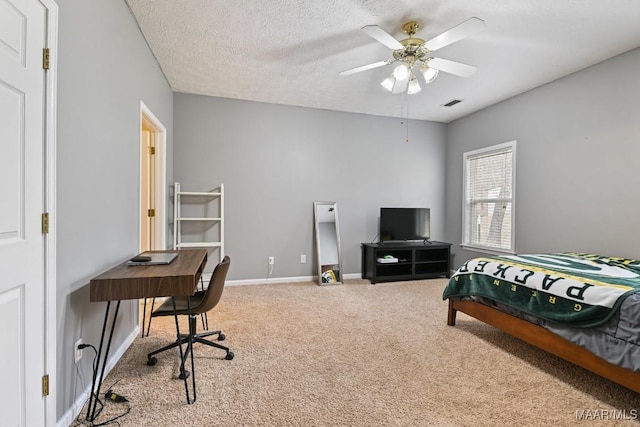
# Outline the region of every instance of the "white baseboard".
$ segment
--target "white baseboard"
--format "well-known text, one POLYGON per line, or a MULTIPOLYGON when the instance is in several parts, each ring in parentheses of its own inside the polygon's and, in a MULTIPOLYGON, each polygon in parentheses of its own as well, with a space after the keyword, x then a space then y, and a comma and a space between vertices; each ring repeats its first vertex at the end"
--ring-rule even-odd
MULTIPOLYGON (((279 283, 308 282, 306 281, 315 282, 318 280, 317 276, 299 276, 297 277, 264 278, 256 279, 226 280, 225 286, 252 285, 272 284, 279 283)), ((350 274, 345 274, 344 279, 357 279, 361 278, 361 273, 352 273, 350 274)), ((211 273, 203 275, 203 278, 206 284, 210 279, 211 273)))
MULTIPOLYGON (((72 423, 83 409, 83 407, 88 400, 90 395, 91 384, 88 384, 86 388, 76 400, 73 404, 57 422, 56 427, 66 427, 72 424, 72 423)), ((128 336, 119 348, 115 351, 110 351, 110 356, 105 368, 105 377, 107 376, 136 338, 140 331, 139 326, 136 326, 132 333, 128 336)))
POLYGON ((266 284, 281 283, 304 282, 311 281, 315 278, 312 276, 300 276, 296 277, 277 278, 273 277, 254 279, 230 280, 226 280, 225 286, 250 285, 266 284))

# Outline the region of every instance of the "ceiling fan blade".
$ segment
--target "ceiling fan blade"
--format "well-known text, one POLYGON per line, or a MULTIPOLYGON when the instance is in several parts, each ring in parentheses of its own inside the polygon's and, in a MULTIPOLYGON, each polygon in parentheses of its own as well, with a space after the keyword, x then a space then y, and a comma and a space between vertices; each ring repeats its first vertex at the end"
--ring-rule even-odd
POLYGON ((461 77, 469 77, 477 71, 477 67, 470 65, 458 62, 448 60, 440 58, 432 58, 427 61, 428 67, 451 74, 461 77))
POLYGON ((387 65, 393 61, 390 60, 384 60, 386 61, 381 61, 366 65, 350 69, 342 71, 338 73, 341 76, 345 76, 357 73, 363 71, 372 69, 387 65))
POLYGON ((368 25, 361 28, 361 30, 371 37, 383 44, 389 48, 395 50, 399 49, 403 49, 404 47, 401 43, 377 25, 368 25))
POLYGON ((483 30, 486 26, 484 21, 476 17, 472 17, 466 21, 448 30, 436 37, 426 42, 425 43, 425 47, 430 51, 435 51, 448 45, 479 32, 483 30))

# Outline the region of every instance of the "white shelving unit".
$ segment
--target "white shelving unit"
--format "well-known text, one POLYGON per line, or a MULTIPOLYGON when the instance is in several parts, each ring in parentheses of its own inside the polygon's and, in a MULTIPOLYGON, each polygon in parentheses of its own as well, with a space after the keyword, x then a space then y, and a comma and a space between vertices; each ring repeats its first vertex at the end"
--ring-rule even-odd
POLYGON ((180 183, 175 182, 174 187, 174 249, 189 248, 218 248, 219 260, 224 259, 224 188, 223 184, 211 191, 182 191, 180 183), (203 225, 199 233, 193 231, 186 233, 184 229, 190 224, 199 224, 203 225), (193 208, 201 208, 196 215, 184 210, 186 204, 193 208), (214 237, 208 234, 211 228, 218 225, 217 232, 214 237), (213 216, 208 216, 210 211, 214 212, 213 216), (205 216, 196 216, 203 213, 205 216))

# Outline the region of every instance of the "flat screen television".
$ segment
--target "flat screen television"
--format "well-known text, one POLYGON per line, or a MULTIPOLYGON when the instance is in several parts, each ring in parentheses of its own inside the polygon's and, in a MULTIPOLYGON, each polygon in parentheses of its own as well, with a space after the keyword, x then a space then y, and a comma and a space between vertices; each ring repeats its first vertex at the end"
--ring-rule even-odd
POLYGON ((380 208, 380 242, 391 241, 405 241, 426 240, 430 239, 430 208, 380 208))

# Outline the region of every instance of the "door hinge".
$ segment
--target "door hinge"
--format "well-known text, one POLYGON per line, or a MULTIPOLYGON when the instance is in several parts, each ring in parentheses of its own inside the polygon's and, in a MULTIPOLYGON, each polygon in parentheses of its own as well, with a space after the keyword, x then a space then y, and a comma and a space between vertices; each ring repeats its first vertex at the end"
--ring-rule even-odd
POLYGON ((155 147, 151 146, 149 148, 149 154, 151 155, 155 155, 155 147))
POLYGON ((155 217, 155 209, 148 209, 148 217, 155 217))
POLYGON ((42 234, 48 234, 49 232, 49 220, 48 213, 44 213, 43 212, 41 221, 42 223, 42 234))
POLYGON ((49 394, 49 375, 47 374, 42 377, 42 395, 44 396, 48 396, 49 394))
POLYGON ((45 70, 49 70, 50 66, 50 49, 48 48, 43 48, 43 69, 45 70))

